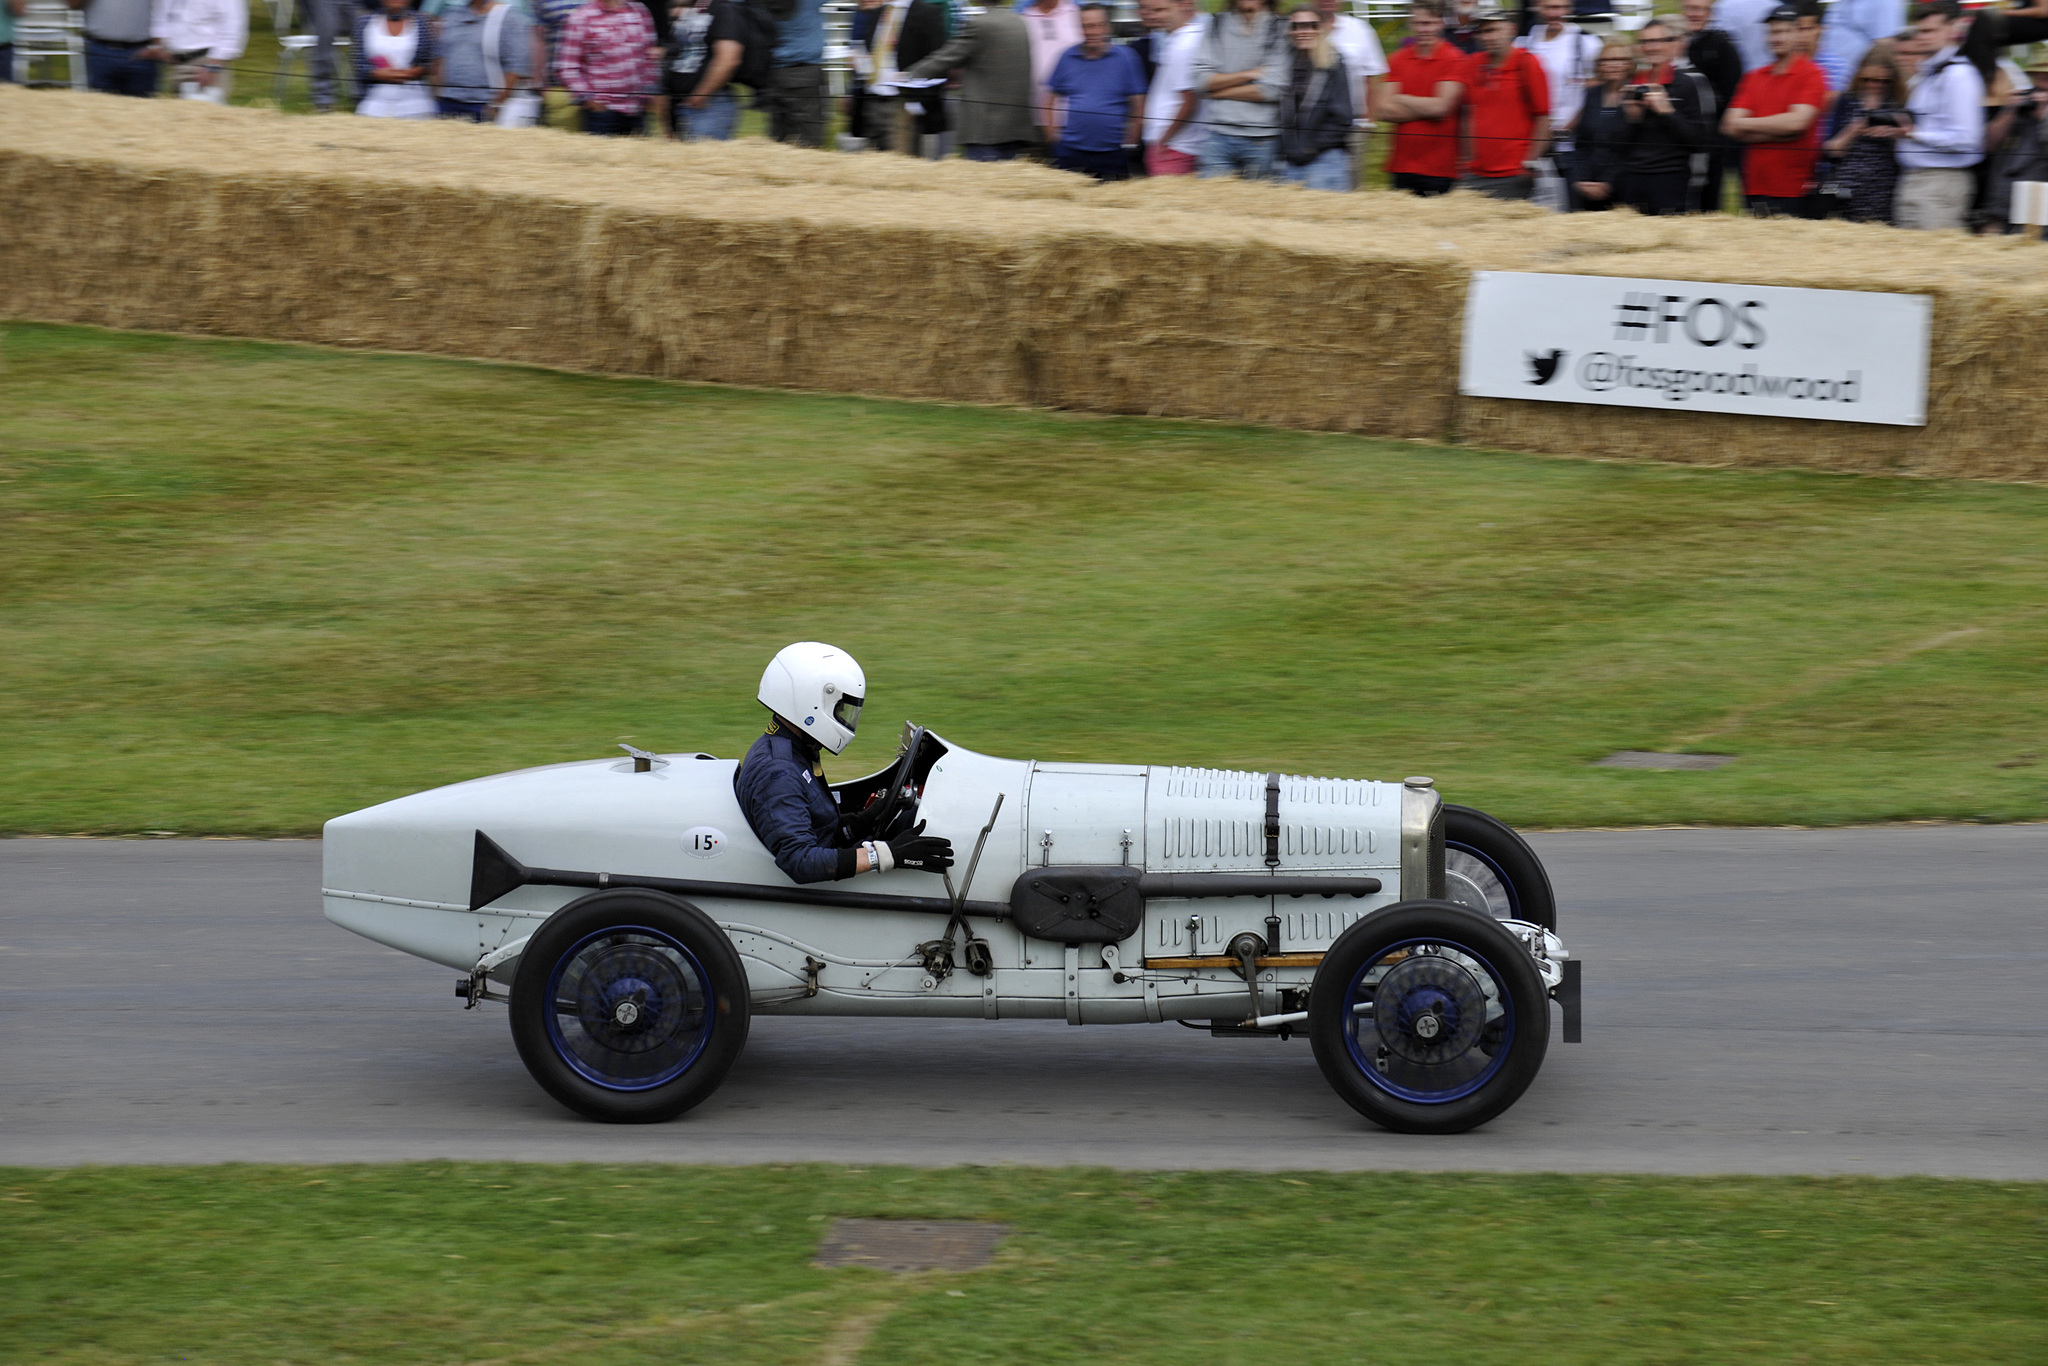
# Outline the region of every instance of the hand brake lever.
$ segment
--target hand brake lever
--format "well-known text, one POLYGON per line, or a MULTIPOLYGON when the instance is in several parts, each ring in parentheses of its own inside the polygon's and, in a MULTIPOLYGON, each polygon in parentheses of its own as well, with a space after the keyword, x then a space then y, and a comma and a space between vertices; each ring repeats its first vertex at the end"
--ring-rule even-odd
POLYGON ((962 926, 965 900, 972 884, 984 846, 996 822, 1006 795, 999 792, 987 822, 981 831, 959 888, 955 890, 948 869, 944 874, 945 885, 953 904, 953 911, 942 939, 944 959, 950 964, 956 929, 962 926))

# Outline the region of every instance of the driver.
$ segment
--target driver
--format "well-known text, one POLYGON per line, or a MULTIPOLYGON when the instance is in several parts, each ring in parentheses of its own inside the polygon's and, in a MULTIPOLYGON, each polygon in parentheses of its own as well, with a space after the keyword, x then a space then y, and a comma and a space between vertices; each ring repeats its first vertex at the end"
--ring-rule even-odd
POLYGON ((799 885, 900 868, 938 873, 950 868, 954 859, 949 839, 923 836, 924 821, 889 840, 850 841, 835 795, 825 782, 820 749, 839 754, 853 740, 866 689, 863 671, 849 655, 821 642, 801 642, 785 647, 771 660, 762 678, 757 698, 771 713, 766 732, 748 751, 735 777, 735 795, 754 832, 771 852, 778 867, 799 885))

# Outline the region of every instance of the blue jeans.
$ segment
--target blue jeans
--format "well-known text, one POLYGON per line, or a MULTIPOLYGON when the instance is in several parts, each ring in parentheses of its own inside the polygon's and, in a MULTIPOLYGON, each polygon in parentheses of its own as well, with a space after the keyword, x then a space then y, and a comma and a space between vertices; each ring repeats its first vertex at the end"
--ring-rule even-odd
POLYGON ((14 83, 14 48, 12 42, 5 44, 0 44, 0 83, 14 83))
POLYGON ((334 108, 337 74, 343 87, 352 87, 354 82, 348 58, 336 44, 351 42, 355 21, 367 11, 357 0, 307 0, 304 10, 309 15, 316 41, 309 60, 310 94, 315 108, 322 111, 334 108))
POLYGON ((1347 191, 1351 188, 1349 155, 1345 149, 1331 148, 1320 153, 1308 163, 1299 166, 1283 161, 1277 163, 1278 177, 1284 181, 1303 185, 1312 190, 1347 191))
POLYGON ((602 136, 634 136, 640 132, 643 116, 639 113, 630 114, 586 105, 581 112, 582 129, 587 134, 602 136))
POLYGON ((730 88, 720 90, 709 97, 705 108, 698 110, 679 103, 679 131, 686 140, 730 140, 734 136, 740 112, 739 102, 730 88))
POLYGON ((454 100, 446 97, 438 97, 438 104, 441 118, 469 121, 475 123, 482 123, 486 121, 487 103, 454 100))
POLYGON ((963 154, 966 160, 988 163, 1000 162, 1015 159, 1028 150, 1029 144, 1024 142, 1008 142, 993 144, 965 144, 963 154))
POLYGON ((1276 148, 1277 136, 1251 137, 1222 133, 1212 129, 1200 153, 1198 174, 1200 178, 1215 178, 1238 174, 1248 181, 1264 179, 1270 176, 1276 148))
POLYGON ((134 51, 105 44, 87 37, 85 41, 88 87, 94 91, 149 99, 156 94, 161 64, 155 60, 138 57, 134 51))

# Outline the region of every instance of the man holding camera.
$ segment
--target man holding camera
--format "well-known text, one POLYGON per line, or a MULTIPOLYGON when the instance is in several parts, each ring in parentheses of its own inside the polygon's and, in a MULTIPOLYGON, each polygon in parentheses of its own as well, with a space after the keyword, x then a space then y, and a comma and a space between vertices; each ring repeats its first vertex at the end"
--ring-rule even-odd
POLYGON ((1899 128, 1869 128, 1868 135, 1894 137, 1900 173, 1893 216, 1898 227, 1925 230, 1964 230, 1975 189, 1971 168, 1983 159, 1985 83, 1976 69, 1958 50, 1970 25, 1956 0, 1924 0, 1912 9, 1912 40, 1924 56, 1899 128))
POLYGON ((1780 7, 1769 16, 1768 39, 1775 61, 1744 76, 1721 123, 1722 132, 1745 146, 1742 169, 1746 204, 1753 217, 1810 217, 1806 205, 1819 152, 1819 112, 1827 103, 1826 79, 1819 66, 1806 55, 1797 11, 1789 5, 1780 7))
POLYGON ((1653 19, 1639 32, 1637 70, 1632 83, 1622 89, 1622 107, 1629 131, 1621 152, 1622 175, 1617 197, 1620 202, 1650 215, 1674 215, 1691 211, 1697 202, 1698 189, 1693 172, 1693 154, 1709 152, 1716 140, 1716 104, 1707 80, 1679 58, 1680 35, 1672 20, 1653 19))

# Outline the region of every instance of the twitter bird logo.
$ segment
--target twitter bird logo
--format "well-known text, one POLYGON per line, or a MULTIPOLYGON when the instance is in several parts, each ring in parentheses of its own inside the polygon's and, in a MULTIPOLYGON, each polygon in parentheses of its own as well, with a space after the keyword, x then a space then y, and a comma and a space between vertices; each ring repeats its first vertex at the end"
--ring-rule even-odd
POLYGON ((1524 353, 1534 377, 1527 382, 1539 386, 1546 385, 1554 378, 1566 353, 1563 349, 1554 349, 1546 355, 1524 353))

